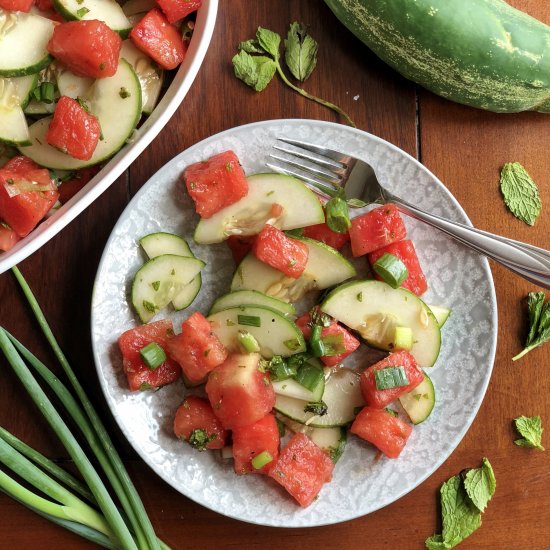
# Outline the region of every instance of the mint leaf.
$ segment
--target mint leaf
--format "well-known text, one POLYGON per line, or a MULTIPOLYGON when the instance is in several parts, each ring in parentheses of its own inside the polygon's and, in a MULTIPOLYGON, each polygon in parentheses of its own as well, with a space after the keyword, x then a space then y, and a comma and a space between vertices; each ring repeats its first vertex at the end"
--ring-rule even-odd
POLYGON ((524 349, 518 354, 511 359, 516 361, 532 350, 549 341, 550 341, 550 301, 545 301, 545 296, 543 292, 529 292, 527 299, 529 314, 529 322, 530 326, 524 349))
POLYGON ((445 542, 442 535, 438 534, 434 534, 425 541, 426 548, 429 550, 446 550, 452 548, 449 544, 445 542))
POLYGON ((481 514, 477 508, 472 504, 463 486, 461 477, 457 475, 453 477, 443 484, 441 491, 441 498, 443 525, 443 530, 442 535, 444 542, 450 545, 449 548, 453 548, 465 539, 481 526, 481 514))
POLYGON ((517 163, 506 163, 502 169, 500 179, 500 185, 505 204, 514 215, 519 219, 533 226, 541 211, 542 205, 537 186, 526 171, 521 164, 517 163))
POLYGON ((543 430, 540 416, 529 417, 521 416, 513 420, 514 421, 516 429, 523 438, 514 441, 515 445, 524 446, 530 448, 535 448, 542 451, 545 450, 541 443, 543 430))
POLYGON ((264 50, 274 58, 277 62, 279 58, 279 49, 281 40, 280 36, 276 33, 267 29, 260 27, 258 27, 256 36, 259 44, 264 50))
POLYGON ((250 54, 265 54, 266 52, 260 45, 256 39, 250 39, 239 44, 239 50, 243 50, 250 54))
POLYGON ((249 86, 253 88, 258 92, 263 90, 267 86, 274 76, 276 69, 276 64, 272 59, 266 56, 257 55, 253 56, 242 50, 232 58, 235 75, 249 86))
POLYGON ((453 476, 443 484, 440 490, 443 529, 441 534, 435 534, 425 540, 425 545, 428 550, 450 550, 459 544, 481 526, 481 513, 494 493, 496 486, 496 482, 492 468, 488 460, 484 458, 481 468, 469 470, 464 477, 460 475, 453 476))
POLYGON ((472 502, 479 511, 483 512, 488 502, 494 494, 496 487, 496 481, 492 467, 488 460, 484 457, 482 467, 469 470, 464 477, 464 486, 467 493, 472 502))
POLYGON ((307 32, 306 26, 302 23, 294 22, 290 25, 287 37, 284 42, 285 48, 285 61, 290 71, 295 78, 303 82, 310 76, 316 65, 317 59, 318 44, 307 32))

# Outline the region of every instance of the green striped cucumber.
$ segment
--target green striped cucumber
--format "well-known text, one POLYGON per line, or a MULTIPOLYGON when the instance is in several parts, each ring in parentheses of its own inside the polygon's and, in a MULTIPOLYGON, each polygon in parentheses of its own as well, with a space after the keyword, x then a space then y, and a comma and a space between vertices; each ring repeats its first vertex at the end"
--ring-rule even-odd
POLYGON ((516 112, 528 110, 550 113, 550 27, 500 0, 324 0, 340 21, 383 60, 407 78, 441 96, 459 103, 496 112, 516 112))

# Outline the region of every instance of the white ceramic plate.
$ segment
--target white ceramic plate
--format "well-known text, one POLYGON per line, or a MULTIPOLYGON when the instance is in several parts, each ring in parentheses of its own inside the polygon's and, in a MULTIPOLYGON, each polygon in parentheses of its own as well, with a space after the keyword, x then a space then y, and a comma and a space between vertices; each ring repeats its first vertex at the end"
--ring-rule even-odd
POLYGON ((111 185, 130 165, 158 134, 166 124, 182 102, 195 78, 202 63, 212 36, 218 7, 218 0, 203 0, 202 7, 198 10, 194 33, 185 58, 161 100, 153 112, 136 132, 132 143, 127 145, 118 152, 88 184, 57 211, 8 252, 0 253, 0 274, 25 259, 47 242, 73 220, 111 185))
MULTIPOLYGON (((234 267, 226 245, 199 247, 192 242, 192 235, 197 217, 179 179, 185 166, 227 149, 235 151, 248 174, 264 171, 266 156, 277 136, 285 136, 320 144, 364 158, 373 165, 383 184, 396 193, 434 213, 469 224, 466 214, 444 186, 417 161, 396 147, 367 133, 332 123, 303 120, 283 120, 256 123, 232 129, 207 139, 181 153, 155 174, 138 193, 120 217, 107 244, 98 270, 92 302, 92 336, 97 370, 106 399, 124 434, 145 462, 168 483, 183 494, 208 508, 237 519, 270 526, 299 527, 336 523, 364 515, 391 503, 417 486, 440 466, 458 444, 471 424, 481 403, 490 378, 496 345, 497 317, 494 288, 487 261, 428 226, 407 218, 406 225, 415 244, 430 286, 425 298, 426 302, 452 307, 453 313, 443 330, 441 354, 436 365, 430 372, 436 387, 437 402, 430 419, 416 427, 400 458, 375 460, 373 447, 350 436, 343 458, 336 465, 332 482, 324 486, 317 500, 308 508, 302 509, 271 480, 259 475, 234 476, 231 461, 223 463, 215 452, 196 452, 172 435, 173 414, 187 393, 181 381, 156 392, 132 393, 128 391, 117 343, 118 334, 138 324, 127 300, 133 275, 144 259, 137 243, 139 237, 155 231, 167 231, 182 235, 188 240, 197 256, 208 262, 203 277, 203 287, 192 307, 205 313, 215 297, 227 291, 234 267)), ((176 329, 189 312, 170 313, 176 329)))

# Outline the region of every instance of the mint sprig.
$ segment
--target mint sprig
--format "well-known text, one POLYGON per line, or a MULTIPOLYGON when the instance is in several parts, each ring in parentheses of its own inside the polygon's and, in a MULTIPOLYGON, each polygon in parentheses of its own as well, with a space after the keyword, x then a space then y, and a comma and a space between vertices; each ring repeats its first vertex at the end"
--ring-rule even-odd
POLYGON ((443 529, 441 534, 434 534, 425 541, 426 549, 431 550, 446 550, 454 548, 481 526, 481 514, 494 493, 496 486, 496 482, 493 470, 488 460, 484 458, 481 468, 471 469, 459 475, 454 476, 443 484, 440 491, 443 529))
POLYGON ((501 170, 500 181, 500 185, 505 204, 514 215, 519 219, 532 226, 536 221, 542 209, 542 204, 537 186, 525 169, 520 163, 506 163, 501 170))
POLYGON ((543 430, 541 418, 540 416, 526 417, 524 415, 514 419, 515 428, 522 437, 522 438, 514 441, 515 445, 533 448, 543 451, 545 450, 542 444, 542 434, 543 430))
POLYGON ((527 297, 527 304, 529 312, 529 329, 527 338, 523 350, 511 359, 515 361, 519 359, 529 352, 547 342, 550 341, 550 300, 545 301, 545 294, 542 292, 530 292, 527 297))
MULTIPOLYGON (((341 115, 350 126, 357 127, 352 119, 337 105, 311 94, 290 82, 282 68, 280 51, 281 37, 276 33, 268 29, 258 27, 255 38, 240 43, 239 52, 232 58, 235 76, 259 93, 271 82, 276 73, 287 86, 304 97, 327 107, 341 115)), ((290 25, 285 45, 285 62, 290 71, 297 80, 302 81, 306 80, 316 66, 318 45, 312 37, 307 34, 305 25, 295 22, 290 25)))

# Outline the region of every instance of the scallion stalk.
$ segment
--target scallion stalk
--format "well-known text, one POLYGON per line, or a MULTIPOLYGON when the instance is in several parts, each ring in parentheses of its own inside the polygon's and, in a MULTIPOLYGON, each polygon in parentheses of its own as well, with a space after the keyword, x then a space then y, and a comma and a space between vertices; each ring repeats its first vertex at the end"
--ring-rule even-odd
POLYGON ((164 544, 157 539, 150 520, 145 510, 144 506, 102 422, 90 401, 56 340, 34 295, 28 284, 17 267, 13 267, 12 271, 22 290, 44 334, 80 401, 97 435, 99 441, 108 457, 126 495, 127 507, 121 498, 121 503, 127 515, 136 534, 140 548, 146 548, 150 550, 158 550, 164 544), (144 540, 145 544, 140 541, 144 540))
POLYGON ((372 266, 374 271, 388 284, 393 288, 398 288, 409 275, 408 269, 399 257, 389 253, 384 253, 372 266))
POLYGON ((29 394, 64 446, 80 471, 93 494, 110 527, 124 548, 138 550, 135 542, 106 488, 84 452, 60 416, 47 396, 37 382, 8 337, 4 329, 0 327, 0 347, 9 363, 29 394))
POLYGON ((333 231, 339 233, 346 233, 351 226, 348 204, 344 198, 338 196, 333 198, 332 198, 325 204, 326 222, 329 228, 333 231))
POLYGON ((61 468, 55 463, 34 449, 30 447, 2 427, 0 427, 0 438, 27 458, 47 472, 66 486, 82 496, 91 503, 95 504, 95 500, 93 496, 85 485, 73 476, 61 468))
POLYGON ((313 356, 316 357, 321 357, 327 354, 326 353, 324 343, 321 338, 322 326, 316 324, 312 326, 310 338, 309 342, 313 356))

